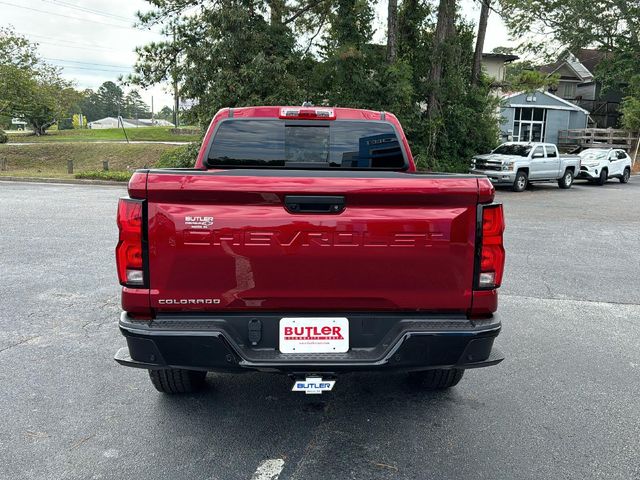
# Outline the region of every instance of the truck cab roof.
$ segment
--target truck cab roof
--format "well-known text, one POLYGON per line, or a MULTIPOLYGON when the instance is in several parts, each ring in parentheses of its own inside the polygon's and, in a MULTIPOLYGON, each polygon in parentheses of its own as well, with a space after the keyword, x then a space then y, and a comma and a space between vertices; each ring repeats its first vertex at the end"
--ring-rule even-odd
POLYGON ((248 107, 224 108, 218 111, 214 118, 227 115, 228 118, 244 117, 259 118, 299 118, 325 120, 364 120, 381 121, 395 119, 395 115, 388 112, 362 109, 324 106, 250 106, 248 107), (324 112, 330 113, 330 115, 323 115, 324 112))

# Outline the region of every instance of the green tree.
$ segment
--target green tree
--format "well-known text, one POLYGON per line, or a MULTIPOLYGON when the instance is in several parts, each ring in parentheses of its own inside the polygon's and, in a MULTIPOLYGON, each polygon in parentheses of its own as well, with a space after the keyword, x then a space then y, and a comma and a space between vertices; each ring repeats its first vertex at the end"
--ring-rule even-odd
POLYGON ((600 64, 596 73, 606 86, 617 86, 621 83, 628 83, 635 72, 640 71, 640 22, 640 2, 636 0, 565 0, 561 2, 554 0, 500 0, 504 20, 511 33, 520 40, 524 49, 537 54, 543 54, 549 59, 557 60, 558 52, 566 51, 570 52, 587 47, 597 48, 608 53, 606 60, 600 64))
POLYGON ((11 115, 11 108, 24 86, 28 84, 34 74, 34 70, 38 63, 38 59, 35 45, 32 44, 25 38, 16 34, 14 30, 10 27, 0 27, 0 115, 11 115))
POLYGON ((304 99, 318 104, 392 111, 397 114, 423 167, 446 170, 464 170, 471 155, 490 149, 498 139, 497 102, 484 76, 473 86, 471 82, 474 36, 473 27, 459 21, 453 0, 444 0, 448 7, 443 38, 437 36, 433 5, 419 0, 405 0, 398 6, 396 46, 392 38, 384 44, 372 44, 373 2, 366 0, 223 0, 217 2, 170 0, 150 1, 151 11, 139 17, 144 26, 161 25, 167 40, 140 47, 134 75, 126 80, 142 86, 175 81, 182 97, 195 100, 190 119, 206 126, 218 108, 262 104, 300 104, 304 99), (429 105, 436 105, 432 112, 426 112, 429 105))
POLYGON ((622 116, 622 124, 624 128, 633 131, 640 131, 640 74, 632 76, 631 78, 628 90, 629 95, 623 99, 621 110, 622 116))
POLYGON ((157 114, 157 118, 169 121, 173 121, 173 109, 168 106, 164 106, 157 114))
POLYGON ((123 116, 130 118, 144 118, 151 117, 150 109, 148 105, 142 100, 142 98, 137 90, 133 89, 124 97, 124 111, 123 116))
POLYGON ((36 46, 32 44, 25 38, 18 35, 10 28, 1 28, 0 33, 0 114, 15 116, 25 119, 30 125, 36 135, 41 135, 60 118, 67 116, 78 102, 79 96, 70 83, 62 78, 58 69, 47 64, 40 60, 37 54, 36 46))
POLYGON ((412 66, 413 104, 419 108, 407 111, 401 118, 420 167, 434 170, 465 171, 469 160, 474 154, 487 151, 496 145, 498 137, 498 118, 496 114, 498 100, 492 93, 487 80, 483 75, 477 86, 471 83, 474 47, 474 37, 473 27, 458 20, 451 26, 452 17, 443 13, 443 24, 453 29, 436 44, 433 5, 425 4, 417 0, 404 0, 399 11, 399 47, 400 57, 412 66), (434 83, 433 62, 440 62, 440 79, 434 83), (428 106, 432 97, 436 98, 436 107, 429 113, 428 106), (436 48, 442 49, 438 54, 433 53, 436 48))
POLYGON ((78 92, 72 88, 71 83, 61 78, 57 69, 53 68, 43 68, 23 86, 20 97, 16 98, 12 110, 16 116, 23 118, 28 122, 36 135, 44 135, 47 129, 56 123, 58 119, 70 116, 73 108, 78 102, 80 96, 78 92))
MULTIPOLYGON (((303 61, 302 51, 296 47, 296 40, 292 28, 296 22, 303 23, 317 5, 304 6, 295 11, 287 5, 278 2, 269 4, 252 0, 222 0, 218 2, 184 2, 180 0, 169 0, 161 2, 151 2, 155 8, 139 17, 144 26, 162 25, 168 37, 165 41, 155 42, 137 49, 138 57, 134 75, 128 78, 129 82, 143 86, 169 81, 178 85, 181 97, 199 100, 190 112, 191 119, 202 124, 209 122, 213 112, 220 108, 263 103, 272 104, 299 104, 306 96, 307 74, 308 64, 303 61), (194 3, 201 7, 194 13, 180 15, 194 3), (275 13, 270 22, 267 18, 266 11, 275 13)), ((308 25, 314 25, 314 20, 308 20, 308 25)))
POLYGON ((122 89, 113 82, 109 81, 105 81, 99 88, 97 92, 97 100, 103 115, 109 117, 117 117, 122 115, 125 113, 124 108, 124 93, 122 89))
POLYGON ((370 103, 374 96, 371 73, 373 65, 378 65, 385 55, 383 46, 368 45, 373 32, 371 24, 373 17, 373 10, 367 0, 336 0, 335 7, 330 14, 330 25, 324 38, 320 53, 322 61, 318 63, 315 72, 316 79, 314 101, 324 99, 330 104, 351 107, 360 107, 377 108, 370 103))
MULTIPOLYGON (((540 66, 529 60, 520 60, 506 64, 505 81, 505 88, 512 91, 519 91, 532 92, 536 90, 543 89, 553 88, 557 87, 560 78, 559 74, 548 75, 540 70, 540 66)), ((500 46, 493 49, 492 53, 498 54, 511 55, 515 53, 515 49, 510 47, 504 47, 500 46)))
POLYGON ((30 42, 23 36, 16 34, 15 30, 11 27, 0 27, 0 66, 10 66, 23 69, 31 69, 36 67, 40 61, 37 52, 36 46, 30 42))
POLYGON ((80 112, 86 117, 87 122, 91 122, 105 117, 106 116, 98 93, 97 93, 90 89, 87 89, 82 92, 82 97, 79 103, 80 112))

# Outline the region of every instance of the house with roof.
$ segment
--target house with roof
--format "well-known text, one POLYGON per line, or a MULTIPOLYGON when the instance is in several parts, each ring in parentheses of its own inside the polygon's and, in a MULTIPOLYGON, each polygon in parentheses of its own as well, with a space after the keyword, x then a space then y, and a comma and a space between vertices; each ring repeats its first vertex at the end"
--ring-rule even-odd
POLYGON ((557 62, 541 67, 541 71, 550 75, 556 74, 560 77, 558 86, 549 90, 553 94, 578 106, 590 112, 591 126, 601 128, 615 128, 619 126, 620 115, 619 108, 623 96, 621 87, 604 89, 602 83, 596 78, 595 73, 600 64, 607 59, 608 53, 600 50, 592 49, 581 49, 576 52, 563 55, 557 62))
POLYGON ((519 59, 517 55, 510 54, 490 53, 482 53, 481 64, 484 72, 491 81, 493 86, 499 89, 505 84, 507 65, 519 59))
POLYGON ((501 100, 499 112, 501 141, 547 142, 552 143, 558 143, 559 131, 570 129, 582 129, 587 127, 589 112, 585 109, 548 91, 501 93, 506 86, 506 72, 508 64, 518 59, 517 55, 505 54, 485 53, 482 57, 482 64, 485 74, 491 79, 494 90, 501 100))
POLYGON ((588 126, 589 112, 583 108, 573 103, 547 91, 540 90, 533 92, 520 92, 507 94, 502 97, 500 112, 501 141, 545 142, 557 144, 560 130, 583 129, 588 126))

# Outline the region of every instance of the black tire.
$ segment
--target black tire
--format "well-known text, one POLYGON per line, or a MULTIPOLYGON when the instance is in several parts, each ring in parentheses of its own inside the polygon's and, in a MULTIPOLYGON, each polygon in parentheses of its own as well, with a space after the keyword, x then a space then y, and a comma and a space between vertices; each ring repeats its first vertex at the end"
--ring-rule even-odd
POLYGON ((517 172, 515 180, 511 189, 515 192, 523 192, 526 188, 528 184, 528 175, 526 171, 520 171, 517 172))
POLYGON ((441 390, 450 388, 458 384, 462 378, 464 373, 464 369, 434 369, 430 370, 415 372, 410 372, 409 377, 411 383, 427 390, 441 390))
POLYGON ((156 389, 160 392, 169 394, 190 393, 198 391, 203 387, 205 382, 206 372, 180 369, 162 369, 160 370, 149 370, 149 374, 151 381, 156 389))
POLYGON ((631 171, 630 173, 630 168, 626 167, 624 171, 622 176, 619 179, 621 183, 625 184, 629 182, 631 171))
POLYGON ((600 186, 602 186, 607 182, 608 176, 608 170, 606 169, 602 169, 599 177, 596 181, 596 184, 600 186))
POLYGON ((566 170, 562 177, 558 180, 558 182, 559 188, 563 189, 567 189, 571 188, 574 179, 572 170, 566 170))

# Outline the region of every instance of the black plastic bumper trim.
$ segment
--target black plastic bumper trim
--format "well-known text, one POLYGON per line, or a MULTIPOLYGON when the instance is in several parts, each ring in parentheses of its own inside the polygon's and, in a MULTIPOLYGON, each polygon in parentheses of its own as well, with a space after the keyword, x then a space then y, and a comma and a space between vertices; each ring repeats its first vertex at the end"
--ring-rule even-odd
MULTIPOLYGON (((228 315, 218 318, 200 315, 172 316, 149 322, 135 321, 124 312, 119 324, 129 348, 119 350, 115 359, 119 364, 141 368, 183 368, 200 370, 237 371, 247 370, 286 371, 306 369, 333 371, 370 370, 393 368, 412 370, 435 368, 475 368, 497 364, 504 358, 493 346, 493 341, 500 331, 500 322, 494 318, 480 321, 471 321, 463 317, 446 315, 429 316, 390 314, 388 320, 392 326, 379 343, 368 348, 353 348, 345 354, 282 354, 275 348, 254 348, 238 339, 237 330, 231 327, 255 317, 247 314, 228 315)), ((350 319, 360 319, 368 314, 344 314, 350 319)), ((261 314, 269 321, 283 314, 261 314)), ((382 314, 369 314, 379 320, 382 314)))

